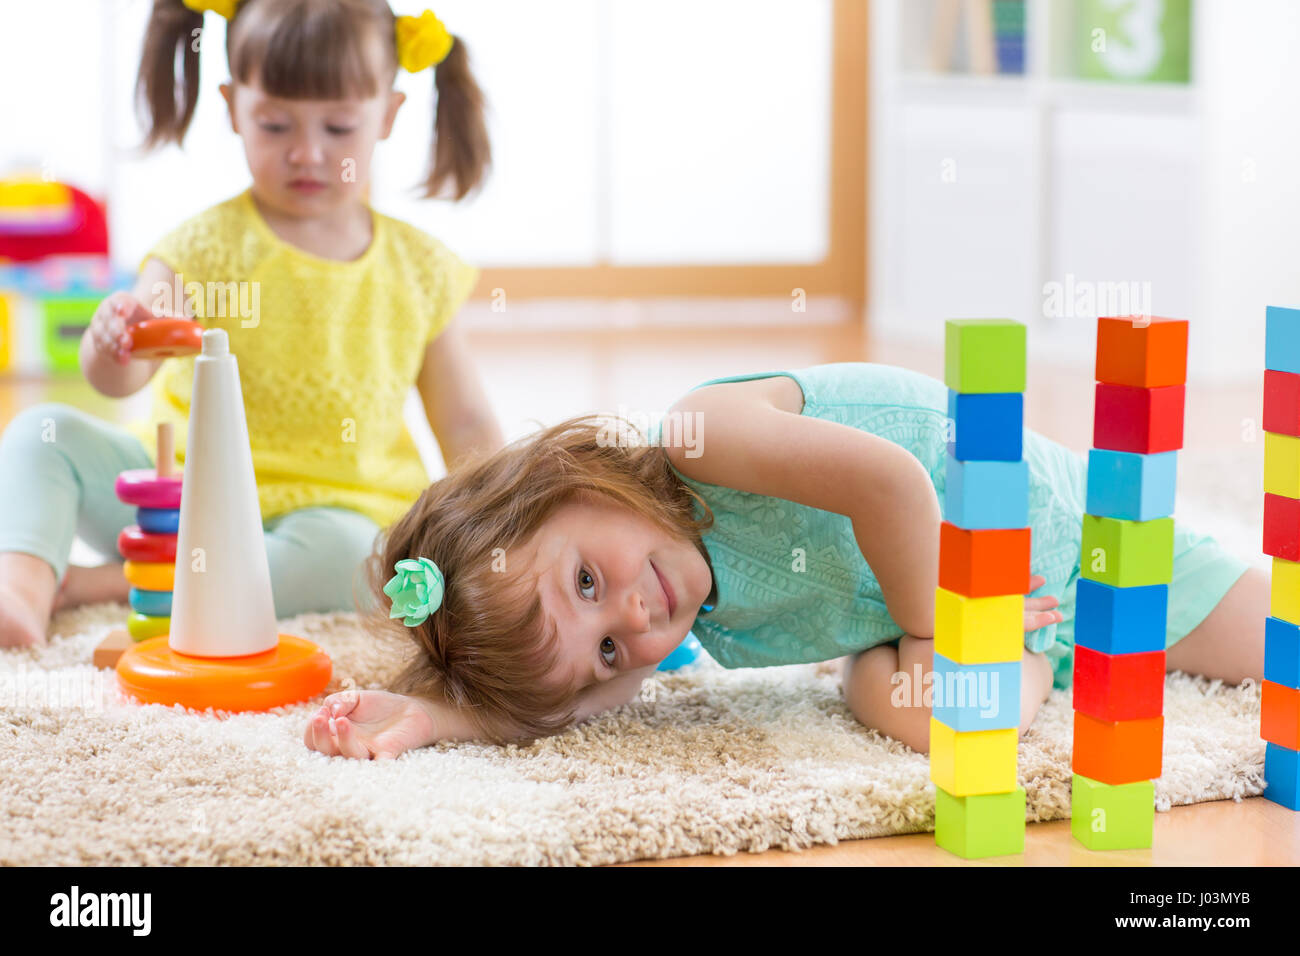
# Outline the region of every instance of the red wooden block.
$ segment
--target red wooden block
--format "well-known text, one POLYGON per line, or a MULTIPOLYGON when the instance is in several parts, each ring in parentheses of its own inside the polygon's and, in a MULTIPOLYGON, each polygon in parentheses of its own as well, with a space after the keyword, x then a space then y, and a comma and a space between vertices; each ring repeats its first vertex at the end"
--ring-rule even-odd
POLYGON ((1095 390, 1094 448, 1148 454, 1180 449, 1183 442, 1183 430, 1185 385, 1146 388, 1098 383, 1095 390))
POLYGON ((1189 322, 1179 319, 1131 316, 1127 317, 1098 317, 1095 377, 1099 382, 1147 388, 1185 384, 1189 322))
POLYGON ((947 590, 971 597, 979 597, 1028 593, 1030 576, 1031 528, 991 529, 965 529, 943 520, 940 535, 939 585, 947 590))
POLYGON ((1300 561, 1300 500, 1281 495, 1266 493, 1264 504, 1263 535, 1263 553, 1291 561, 1300 561))
POLYGON ((1261 722, 1260 737, 1267 741, 1294 750, 1300 750, 1300 690, 1264 679, 1261 686, 1261 722))
POLYGON ((1075 710, 1104 721, 1122 721, 1157 717, 1163 713, 1163 692, 1165 681, 1165 651, 1116 654, 1109 654, 1087 647, 1075 646, 1073 705, 1075 710))
POLYGON ((1300 435, 1300 374, 1275 370, 1265 369, 1264 377, 1263 430, 1281 434, 1300 435))
POLYGON ((1158 778, 1161 774, 1163 733, 1163 716, 1138 720, 1111 722, 1099 720, 1075 710, 1072 766, 1075 773, 1112 785, 1158 778))

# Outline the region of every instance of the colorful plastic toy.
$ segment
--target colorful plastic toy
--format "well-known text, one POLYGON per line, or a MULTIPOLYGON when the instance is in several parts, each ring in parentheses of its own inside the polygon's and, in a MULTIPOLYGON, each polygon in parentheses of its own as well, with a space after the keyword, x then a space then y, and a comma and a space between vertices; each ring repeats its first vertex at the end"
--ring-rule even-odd
POLYGON ((1023 391, 1025 387, 1025 327, 1009 320, 950 320, 945 327, 945 375, 952 440, 948 444, 936 598, 930 739, 931 780, 936 784, 935 837, 937 845, 966 858, 1024 852, 1025 792, 1017 785, 1017 750, 1024 637, 1023 606, 1030 579, 1031 530, 1028 526, 1028 464, 1023 458, 1023 391))
POLYGON ((1266 307, 1266 327, 1263 425, 1265 433, 1263 552, 1273 557, 1269 616, 1265 623, 1265 665, 1261 696, 1260 736, 1266 741, 1264 796, 1292 810, 1300 810, 1300 642, 1300 436, 1300 327, 1300 308, 1266 307))
POLYGON ((308 699, 320 693, 330 680, 331 662, 313 643, 278 632, 237 365, 224 330, 210 329, 202 334, 202 352, 195 360, 177 548, 182 560, 177 563, 169 633, 134 645, 120 659, 116 670, 121 688, 142 702, 226 711, 263 710, 308 699))
POLYGON ((688 632, 687 636, 671 654, 661 662, 657 669, 659 671, 671 671, 679 669, 695 662, 702 650, 702 646, 698 640, 693 634, 688 632))
POLYGON ((201 350, 203 327, 192 319, 169 317, 146 319, 129 327, 128 332, 132 342, 131 352, 134 357, 154 359, 196 354, 201 350))
POLYGON ((1169 583, 1172 579, 1176 452, 1182 445, 1188 322, 1165 318, 1101 317, 1097 326, 1094 449, 1089 453, 1087 509, 1082 518, 1081 576, 1076 593, 1073 705, 1075 709, 1072 798, 1072 834, 1086 846, 1096 850, 1150 847, 1154 825, 1153 778, 1160 774, 1163 733, 1163 695, 1166 662, 1165 641, 1169 583))

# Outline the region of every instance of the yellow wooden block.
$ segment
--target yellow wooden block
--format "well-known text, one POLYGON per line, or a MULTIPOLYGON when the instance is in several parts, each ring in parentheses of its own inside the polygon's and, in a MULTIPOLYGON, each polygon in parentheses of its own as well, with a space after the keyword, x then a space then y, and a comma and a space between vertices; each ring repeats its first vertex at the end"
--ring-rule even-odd
POLYGON ((958 732, 932 717, 930 723, 930 777, 935 784, 954 796, 1009 792, 1018 786, 1017 763, 1018 728, 971 732, 958 732))
POLYGON ((1300 563, 1274 557, 1272 561, 1270 604, 1270 612, 1271 616, 1293 623, 1300 624, 1300 563))
POLYGON ((138 589, 152 591, 174 591, 174 564, 161 562, 137 562, 127 560, 124 564, 124 575, 129 583, 138 589))
POLYGON ((1300 499, 1300 437, 1264 431, 1264 492, 1300 499))
POLYGON ((996 663, 1022 660, 1024 645, 1024 596, 1019 594, 972 598, 940 587, 936 589, 934 647, 935 652, 958 664, 996 663))

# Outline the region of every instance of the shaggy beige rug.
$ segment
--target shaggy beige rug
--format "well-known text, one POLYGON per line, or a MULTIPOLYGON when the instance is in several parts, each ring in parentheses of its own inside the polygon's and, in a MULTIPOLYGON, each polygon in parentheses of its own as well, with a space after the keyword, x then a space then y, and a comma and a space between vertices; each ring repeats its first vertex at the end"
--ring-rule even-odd
MULTIPOLYGON (((100 604, 59 615, 45 649, 0 651, 0 864, 600 864, 648 858, 802 847, 850 839, 933 829, 934 796, 926 758, 856 723, 841 699, 838 670, 828 664, 729 672, 711 662, 646 683, 639 702, 527 748, 440 744, 384 763, 328 758, 305 749, 301 737, 313 705, 225 718, 120 701, 110 674, 88 664, 99 637, 125 617, 125 608, 100 604)), ((1175 674, 1167 678, 1164 774, 1156 783, 1157 808, 1261 793, 1264 746, 1258 734, 1259 692, 1175 674)), ((1031 821, 1068 817, 1072 713, 1067 692, 1056 691, 1021 744, 1019 766, 1031 821)), ((397 667, 406 647, 363 634, 350 614, 302 616, 282 628, 319 642, 335 661, 331 693, 346 685, 379 686, 397 667)), ((1242 512, 1252 506, 1240 478, 1227 476, 1240 497, 1237 517, 1223 507, 1233 493, 1219 487, 1200 525, 1224 516, 1242 544, 1252 537, 1242 512)), ((1207 490, 1218 473, 1209 462, 1199 482, 1207 490)))

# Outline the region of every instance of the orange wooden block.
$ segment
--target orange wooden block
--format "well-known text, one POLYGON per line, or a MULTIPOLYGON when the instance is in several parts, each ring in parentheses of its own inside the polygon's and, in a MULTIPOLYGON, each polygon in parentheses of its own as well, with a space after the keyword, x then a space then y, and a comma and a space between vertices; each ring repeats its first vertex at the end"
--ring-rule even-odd
POLYGON ((966 529, 943 520, 940 533, 939 585, 944 589, 970 597, 982 597, 1011 594, 1024 594, 1029 592, 1031 545, 1031 531, 1030 527, 1001 529, 966 529))
POLYGON ((1158 778, 1162 772, 1163 716, 1136 720, 1110 722, 1096 719, 1076 710, 1074 724, 1073 769, 1075 773, 1105 783, 1114 785, 1158 778))
POLYGON ((93 657, 93 664, 96 668, 105 669, 114 669, 123 653, 134 643, 129 633, 123 629, 116 629, 109 632, 96 648, 93 657))
POLYGON ((1273 681, 1264 680, 1262 684, 1260 737, 1265 740, 1293 750, 1300 750, 1300 690, 1283 685, 1273 681))
POLYGON ((1098 382, 1147 388, 1184 384, 1186 380, 1188 321, 1151 316, 1147 318, 1131 317, 1102 317, 1098 318, 1095 377, 1098 382))

